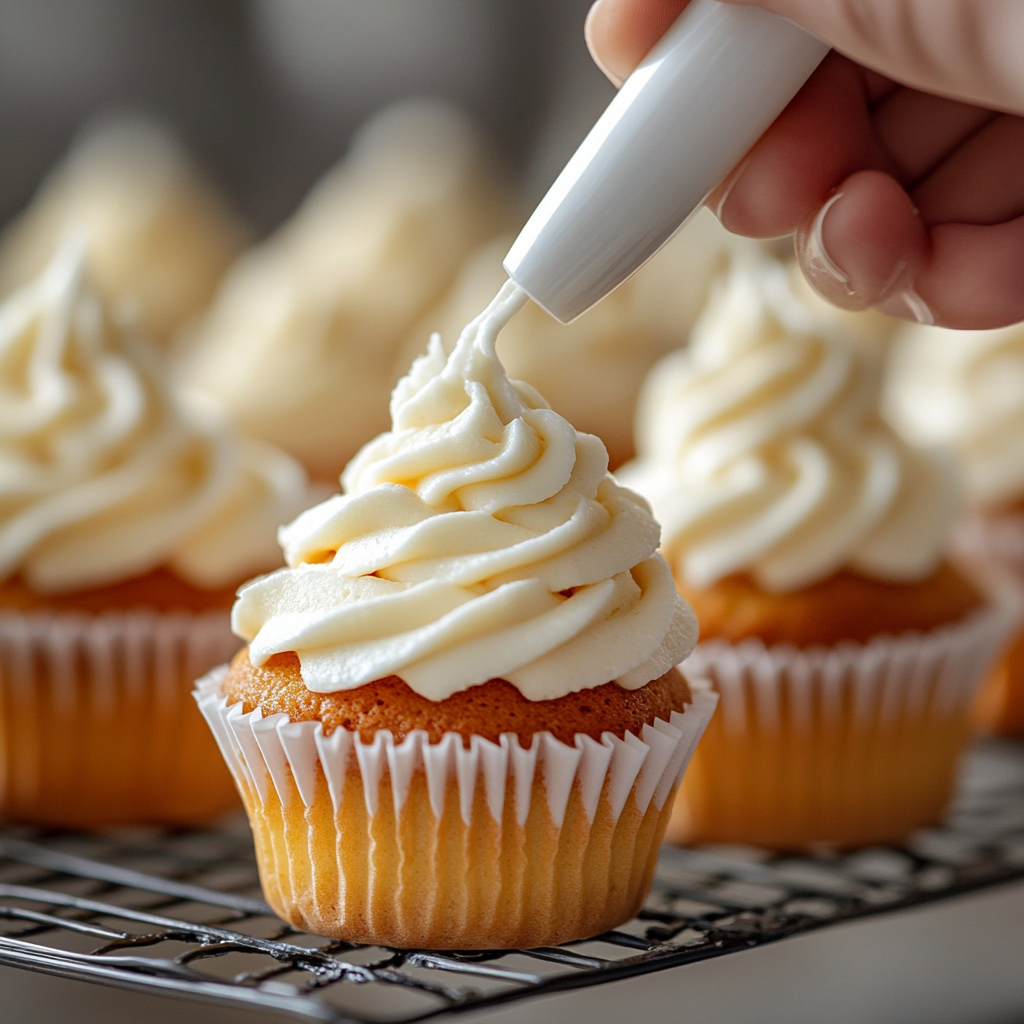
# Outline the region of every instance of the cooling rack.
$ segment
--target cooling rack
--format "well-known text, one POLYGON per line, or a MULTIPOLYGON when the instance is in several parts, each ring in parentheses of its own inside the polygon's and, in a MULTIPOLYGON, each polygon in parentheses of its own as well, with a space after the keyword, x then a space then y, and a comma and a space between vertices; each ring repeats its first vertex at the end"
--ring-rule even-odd
POLYGON ((0 829, 0 964, 75 979, 262 1010, 336 1024, 409 1022, 444 1016, 540 994, 603 983, 742 950, 843 921, 912 906, 1024 877, 1024 744, 987 743, 971 753, 957 802, 943 827, 918 833, 906 847, 782 857, 752 848, 663 849, 651 897, 636 920, 594 939, 553 948, 466 953, 424 950, 402 951, 334 942, 295 931, 275 918, 260 897, 248 831, 243 821, 201 832, 124 831, 92 836, 0 829))

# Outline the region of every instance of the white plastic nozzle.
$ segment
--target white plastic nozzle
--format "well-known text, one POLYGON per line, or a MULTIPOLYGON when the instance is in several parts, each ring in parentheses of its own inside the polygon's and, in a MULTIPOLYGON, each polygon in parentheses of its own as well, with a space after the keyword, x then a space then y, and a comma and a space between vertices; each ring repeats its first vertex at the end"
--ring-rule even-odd
POLYGON ((703 203, 709 194, 739 162, 789 102, 827 53, 828 46, 785 18, 755 8, 721 3, 716 0, 694 0, 623 86, 542 200, 504 259, 505 271, 530 297, 561 322, 571 322, 623 282, 655 254, 703 203))

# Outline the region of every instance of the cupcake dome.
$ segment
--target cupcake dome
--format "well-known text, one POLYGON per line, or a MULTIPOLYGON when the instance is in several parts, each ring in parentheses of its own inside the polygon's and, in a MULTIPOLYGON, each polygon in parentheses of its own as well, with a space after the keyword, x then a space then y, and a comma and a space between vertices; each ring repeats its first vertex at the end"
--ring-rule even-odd
POLYGON ((881 364, 878 346, 843 330, 841 322, 798 299, 780 264, 736 263, 692 333, 690 350, 670 356, 652 372, 640 404, 637 460, 619 476, 647 496, 663 525, 663 546, 680 590, 696 608, 703 640, 683 667, 692 678, 708 677, 723 701, 684 781, 668 833, 676 840, 747 843, 792 849, 818 843, 846 846, 900 841, 916 828, 939 822, 952 790, 957 759, 968 737, 969 704, 1006 637, 1015 612, 994 605, 943 557, 959 504, 952 461, 904 442, 880 415, 881 364))
POLYGON ((491 311, 469 326, 449 357, 435 334, 429 350, 395 388, 391 408, 393 429, 362 448, 342 475, 344 493, 310 509, 280 533, 288 568, 254 581, 241 590, 233 612, 233 629, 250 643, 250 658, 256 665, 289 650, 298 654, 305 683, 313 691, 341 690, 395 674, 423 696, 436 701, 493 678, 505 678, 532 700, 548 700, 616 679, 626 688, 638 688, 676 665, 697 637, 692 613, 676 595, 668 567, 657 551, 659 530, 643 502, 607 474, 607 453, 598 438, 579 433, 529 386, 508 379, 494 351, 496 327, 523 303, 523 294, 508 285, 491 311))
POLYGON ((101 122, 84 132, 63 163, 52 172, 29 207, 0 238, 0 294, 7 294, 33 280, 45 268, 67 230, 79 231, 88 239, 91 274, 96 287, 114 307, 132 317, 139 332, 156 343, 167 343, 182 325, 202 311, 210 301, 227 266, 242 248, 245 238, 244 227, 174 139, 160 124, 140 118, 121 118, 101 122))
POLYGON ((40 278, 0 305, 0 769, 5 780, 0 807, 5 817, 70 827, 144 823, 196 824, 236 806, 231 780, 188 694, 195 677, 237 650, 226 611, 234 588, 250 574, 280 564, 273 537, 277 526, 309 502, 306 477, 300 466, 280 450, 234 435, 219 418, 186 406, 169 390, 158 352, 120 326, 89 283, 83 247, 71 242, 40 278))
POLYGON ((287 449, 321 479, 335 478, 360 445, 387 427, 387 398, 400 373, 395 364, 396 351, 414 322, 448 285, 467 252, 507 225, 509 212, 486 148, 469 123, 451 107, 419 99, 389 108, 363 127, 347 157, 319 183, 295 215, 268 240, 244 255, 229 273, 210 312, 192 339, 182 372, 186 383, 217 401, 243 430, 287 449))

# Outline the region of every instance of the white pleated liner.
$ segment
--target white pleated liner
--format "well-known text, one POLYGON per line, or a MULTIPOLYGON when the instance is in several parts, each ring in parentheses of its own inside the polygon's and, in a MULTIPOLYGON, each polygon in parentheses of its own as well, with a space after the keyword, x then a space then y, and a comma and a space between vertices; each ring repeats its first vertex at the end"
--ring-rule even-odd
MULTIPOLYGON (((78 729, 114 716, 117 708, 154 699, 157 707, 177 707, 182 698, 182 679, 193 678, 237 651, 240 642, 232 635, 227 611, 189 612, 158 612, 139 609, 99 613, 31 611, 0 611, 0 685, 18 699, 19 706, 36 708, 30 721, 16 723, 18 728, 35 728, 44 736, 46 716, 57 710, 63 719, 76 721, 78 729)), ((6 765, 0 776, 0 804, 13 786, 23 801, 31 800, 40 777, 38 764, 6 765)), ((45 743, 39 742, 40 755, 45 757, 45 743)))
POLYGON ((819 721, 826 725, 840 724, 845 695, 851 691, 855 722, 891 725, 900 720, 914 720, 926 713, 943 717, 966 712, 976 692, 1022 620, 1022 607, 1012 594, 1004 593, 999 601, 957 623, 928 632, 876 637, 866 643, 845 642, 829 647, 796 648, 790 645, 766 646, 761 640, 749 639, 736 644, 718 640, 700 643, 682 667, 687 677, 710 678, 722 697, 721 720, 726 731, 736 735, 746 732, 749 705, 756 709, 758 730, 764 733, 778 729, 786 716, 790 728, 809 731, 815 728, 812 711, 817 703, 819 721))
POLYGON ((482 776, 487 805, 494 819, 500 822, 508 785, 513 787, 517 821, 522 826, 528 818, 535 774, 541 771, 551 818, 560 828, 576 780, 588 818, 593 822, 604 787, 616 822, 632 791, 642 815, 652 802, 659 811, 680 781, 719 699, 706 682, 690 682, 693 700, 684 713, 672 712, 670 721, 659 720, 643 727, 641 739, 628 732, 623 740, 606 731, 599 742, 580 733, 571 747, 546 732, 533 735, 530 748, 522 748, 515 734, 501 734, 499 744, 472 735, 468 749, 458 734, 445 734, 439 743, 431 744, 425 731, 415 730, 397 744, 389 730, 378 731, 371 743, 364 743, 358 734, 338 727, 327 737, 320 722, 292 722, 285 713, 263 718, 260 708, 246 715, 240 702, 230 706, 219 690, 228 666, 220 666, 196 682, 195 698, 215 735, 227 763, 239 782, 246 781, 265 801, 273 784, 283 805, 291 801, 292 780, 306 808, 314 803, 317 764, 323 771, 336 811, 341 805, 343 788, 351 781, 350 766, 358 765, 368 815, 376 814, 380 780, 388 767, 396 814, 405 803, 414 772, 424 770, 432 811, 439 820, 443 814, 449 778, 454 774, 458 788, 462 820, 469 826, 478 779, 482 776))

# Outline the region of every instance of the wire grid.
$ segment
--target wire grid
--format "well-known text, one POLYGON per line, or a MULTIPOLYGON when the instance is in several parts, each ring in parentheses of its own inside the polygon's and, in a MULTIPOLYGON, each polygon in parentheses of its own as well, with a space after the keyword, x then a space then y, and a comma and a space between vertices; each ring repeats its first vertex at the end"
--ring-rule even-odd
POLYGON ((637 920, 597 938, 556 948, 475 953, 393 950, 325 940, 296 931, 276 919, 260 897, 250 837, 243 821, 213 831, 174 833, 137 831, 88 836, 9 829, 0 831, 0 964, 140 990, 268 1010, 310 1020, 334 1022, 405 1022, 458 1013, 537 994, 597 984, 726 954, 853 918, 889 911, 1024 877, 1024 744, 988 743, 973 752, 958 800, 943 828, 918 833, 908 846, 794 857, 748 848, 663 849, 652 893, 637 920))

